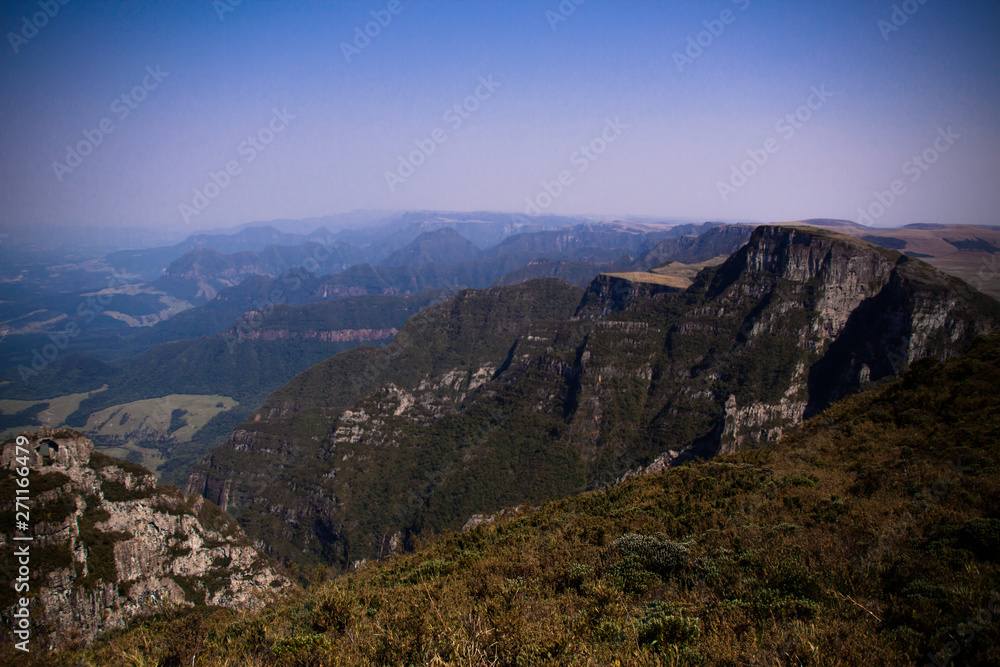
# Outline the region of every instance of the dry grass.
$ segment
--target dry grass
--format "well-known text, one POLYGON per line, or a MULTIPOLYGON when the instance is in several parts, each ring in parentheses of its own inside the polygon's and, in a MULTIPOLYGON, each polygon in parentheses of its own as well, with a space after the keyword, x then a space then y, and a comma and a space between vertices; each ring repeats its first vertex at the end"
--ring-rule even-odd
POLYGON ((633 282, 639 282, 670 286, 679 289, 685 289, 691 285, 692 281, 681 277, 649 272, 626 272, 622 273, 615 273, 603 274, 613 277, 627 280, 633 282))

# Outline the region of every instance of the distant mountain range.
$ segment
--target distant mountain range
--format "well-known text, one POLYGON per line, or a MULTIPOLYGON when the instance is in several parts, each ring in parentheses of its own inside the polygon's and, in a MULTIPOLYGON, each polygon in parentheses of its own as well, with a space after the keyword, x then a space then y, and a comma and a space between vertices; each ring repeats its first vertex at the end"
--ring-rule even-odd
POLYGON ((189 252, 199 249, 209 249, 221 254, 262 251, 270 246, 299 246, 314 240, 325 240, 330 237, 330 232, 321 228, 308 235, 293 234, 280 232, 272 227, 249 227, 235 234, 204 234, 194 235, 174 246, 132 251, 121 251, 108 255, 105 261, 119 272, 138 274, 148 281, 152 281, 160 277, 165 269, 189 252))
MULTIPOLYGON (((669 225, 623 221, 599 224, 575 218, 526 218, 501 214, 415 213, 373 217, 375 227, 343 229, 335 219, 302 222, 312 232, 298 233, 296 226, 282 221, 282 229, 251 224, 235 234, 201 234, 172 247, 109 255, 125 271, 140 270, 157 277, 151 282, 128 282, 117 274, 101 279, 106 263, 57 266, 27 265, 2 285, 6 297, 0 305, 0 398, 15 400, 0 411, 0 423, 9 433, 19 427, 67 424, 86 430, 90 415, 121 409, 122 427, 89 431, 100 447, 123 446, 114 453, 132 456, 180 483, 189 464, 221 440, 273 390, 314 363, 359 344, 386 345, 414 309, 387 305, 388 319, 378 309, 349 323, 317 328, 309 324, 321 311, 337 320, 340 306, 293 309, 342 299, 346 310, 366 302, 351 299, 368 296, 395 297, 514 285, 539 278, 558 278, 579 288, 622 289, 614 277, 593 281, 601 273, 628 278, 632 273, 655 272, 662 288, 689 286, 696 271, 731 254, 745 244, 755 227, 714 223, 669 225), (137 417, 149 406, 140 402, 169 395, 177 390, 197 434, 190 440, 168 435, 170 421, 143 421, 137 417), (241 334, 238 356, 244 370, 224 369, 210 351, 219 350, 249 313, 283 313, 287 325, 241 334), (239 404, 213 415, 199 407, 217 395, 239 404), (173 376, 169 368, 186 368, 188 381, 157 384, 153 378, 173 376), (154 424, 140 436, 129 424, 154 424), (71 339, 62 333, 75 323, 80 332, 71 339), (90 396, 106 383, 110 390, 90 396), (51 362, 46 356, 54 349, 59 352, 51 362)), ((922 225, 893 230, 874 230, 843 221, 815 220, 808 224, 837 230, 926 260, 954 275, 964 276, 984 292, 997 295, 999 233, 996 229, 922 225)), ((428 304, 441 297, 417 297, 416 302, 428 304)))
POLYGON ((60 423, 89 433, 98 447, 124 447, 124 452, 157 451, 163 461, 158 471, 166 481, 182 483, 190 466, 249 416, 266 397, 297 374, 333 355, 360 345, 383 345, 389 343, 405 322, 423 308, 443 300, 452 293, 444 289, 410 296, 365 296, 292 307, 277 304, 255 308, 241 305, 222 331, 158 345, 143 354, 117 362, 104 362, 77 354, 60 359, 32 380, 30 395, 21 390, 23 408, 19 413, 1 417, 7 430, 44 424, 45 413, 61 396, 78 395, 76 402, 61 418, 60 423), (170 413, 175 409, 189 409, 188 402, 195 396, 222 397, 235 403, 224 410, 212 412, 197 429, 180 441, 169 432, 170 413), (93 416, 108 411, 125 424, 129 414, 137 419, 131 427, 110 429, 99 427, 93 416), (172 396, 185 398, 150 401, 172 396))

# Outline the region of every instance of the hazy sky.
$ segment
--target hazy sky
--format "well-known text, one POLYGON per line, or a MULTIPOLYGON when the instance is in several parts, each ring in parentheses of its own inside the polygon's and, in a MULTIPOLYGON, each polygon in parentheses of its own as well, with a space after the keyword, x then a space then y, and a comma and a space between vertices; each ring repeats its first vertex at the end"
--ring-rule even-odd
POLYGON ((179 0, 158 2, 81 0, 4 1, 0 19, 5 37, 0 49, 0 226, 61 222, 198 229, 275 218, 317 216, 361 208, 528 211, 605 214, 772 221, 819 217, 858 219, 862 206, 879 226, 926 222, 998 224, 1000 157, 1000 9, 995 1, 908 0, 894 2, 738 0, 655 2, 597 0, 465 2, 418 0, 337 1, 179 0))

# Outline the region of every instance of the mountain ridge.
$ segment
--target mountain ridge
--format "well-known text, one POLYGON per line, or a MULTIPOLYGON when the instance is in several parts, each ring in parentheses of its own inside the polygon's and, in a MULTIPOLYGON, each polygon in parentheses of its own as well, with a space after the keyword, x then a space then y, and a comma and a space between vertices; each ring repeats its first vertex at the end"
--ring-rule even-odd
MULTIPOLYGON (((917 260, 831 231, 765 225, 754 230, 750 242, 721 265, 704 269, 688 289, 639 289, 617 305, 615 289, 602 295, 597 280, 583 297, 561 307, 576 316, 536 320, 509 329, 507 342, 483 357, 472 338, 441 339, 435 332, 464 317, 461 298, 426 311, 403 327, 394 344, 381 351, 362 349, 314 367, 274 394, 232 438, 195 469, 186 487, 227 507, 276 557, 322 559, 344 568, 360 559, 387 554, 423 531, 458 527, 471 515, 576 492, 614 480, 637 467, 674 464, 775 441, 788 428, 838 398, 895 377, 917 358, 930 354, 943 359, 963 352, 975 336, 999 326, 1000 304, 917 260), (263 496, 271 499, 266 513, 252 499, 263 496), (831 359, 850 359, 838 373, 831 359), (434 364, 435 354, 453 361, 434 364), (243 459, 255 461, 252 475, 243 459), (878 316, 866 327, 867 312, 878 316)), ((479 297, 510 306, 510 288, 492 288, 479 297)), ((519 285, 520 294, 555 289, 552 282, 519 285)))
POLYGON ((479 248, 451 227, 444 227, 439 230, 424 232, 405 247, 395 252, 380 263, 385 266, 423 266, 429 264, 454 264, 479 259, 483 253, 479 248))

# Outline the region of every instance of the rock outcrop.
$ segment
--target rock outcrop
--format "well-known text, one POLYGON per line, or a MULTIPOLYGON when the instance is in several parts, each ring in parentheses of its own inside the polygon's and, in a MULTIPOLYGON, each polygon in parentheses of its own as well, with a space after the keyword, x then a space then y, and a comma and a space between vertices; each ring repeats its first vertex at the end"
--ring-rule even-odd
MULTIPOLYGON (((258 607, 273 592, 288 583, 257 550, 232 518, 203 498, 185 495, 173 487, 158 486, 153 475, 139 466, 98 454, 89 440, 77 431, 41 428, 36 434, 27 433, 4 442, 0 461, 0 505, 5 531, 0 537, 6 565, 11 566, 14 550, 28 544, 30 555, 29 591, 17 594, 31 599, 32 634, 51 646, 77 641, 88 642, 107 630, 124 626, 131 619, 153 613, 167 606, 213 605, 237 609, 258 607), (15 489, 24 467, 30 469, 28 478, 29 518, 16 534, 5 529, 16 524, 15 489), (16 536, 31 536, 31 541, 14 540, 16 536)), ((14 590, 7 586, 0 603, 4 617, 12 613, 14 590)))

